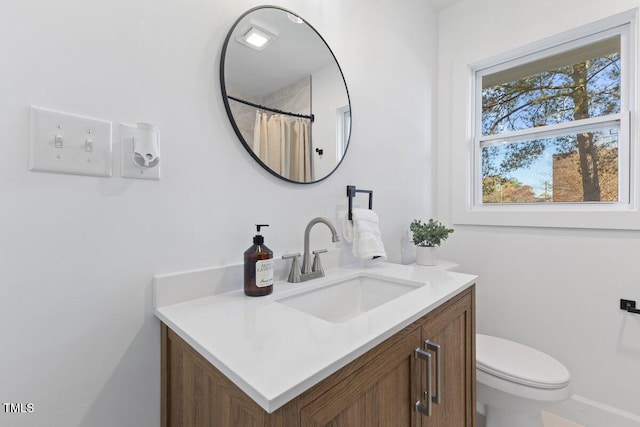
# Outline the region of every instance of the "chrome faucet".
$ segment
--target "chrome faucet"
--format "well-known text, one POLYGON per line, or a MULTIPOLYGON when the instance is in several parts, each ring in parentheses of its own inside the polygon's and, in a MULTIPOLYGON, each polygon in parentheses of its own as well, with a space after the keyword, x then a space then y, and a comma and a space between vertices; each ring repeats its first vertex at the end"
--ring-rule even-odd
MULTIPOLYGON (((336 242, 340 241, 339 237, 335 228, 331 222, 327 218, 318 217, 311 220, 307 225, 305 229, 304 236, 304 251, 302 267, 302 275, 307 274, 313 272, 310 263, 310 251, 309 247, 310 233, 311 230, 314 225, 320 223, 324 223, 330 230, 332 234, 332 242, 336 242)), ((318 258, 319 263, 319 253, 326 252, 326 250, 322 250, 322 252, 318 251, 314 251, 315 258, 318 258)))
POLYGON ((284 255, 282 259, 293 258, 291 270, 287 281, 295 283, 310 280, 315 278, 324 277, 324 272, 320 260, 320 253, 328 252, 326 249, 317 250, 313 251, 314 256, 313 265, 310 260, 311 256, 309 247, 310 233, 313 226, 319 223, 325 224, 330 230, 332 234, 332 242, 336 242, 340 241, 338 234, 333 224, 327 218, 318 217, 311 220, 306 226, 304 234, 304 250, 302 267, 299 267, 298 258, 301 254, 284 255))

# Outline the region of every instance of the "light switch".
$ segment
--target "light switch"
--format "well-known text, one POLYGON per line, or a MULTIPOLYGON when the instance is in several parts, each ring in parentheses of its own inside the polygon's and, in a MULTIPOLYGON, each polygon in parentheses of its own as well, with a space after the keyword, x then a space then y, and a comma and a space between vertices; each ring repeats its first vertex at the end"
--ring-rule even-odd
POLYGON ((30 170, 37 171, 83 175, 108 177, 112 176, 112 123, 108 121, 31 106, 30 123, 30 170))

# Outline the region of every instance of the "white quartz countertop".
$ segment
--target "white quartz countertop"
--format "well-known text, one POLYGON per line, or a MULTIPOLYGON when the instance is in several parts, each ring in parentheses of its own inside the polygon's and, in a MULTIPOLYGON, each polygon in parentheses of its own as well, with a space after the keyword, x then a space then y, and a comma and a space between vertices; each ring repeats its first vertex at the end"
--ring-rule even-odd
MULTIPOLYGON (((326 271, 326 277, 296 284, 276 280, 272 295, 261 297, 248 297, 240 290, 165 305, 156 297, 155 315, 269 413, 275 410, 438 306, 474 283, 477 276, 412 265, 381 263, 371 267, 341 267, 326 271), (278 299, 330 284, 339 279, 357 275, 362 273, 420 282, 424 285, 389 302, 341 323, 333 323, 278 303, 278 299)), ((184 279, 173 277, 170 284, 173 295, 189 287, 190 276, 185 274, 184 279)), ((159 293, 157 278, 154 293, 159 293)))

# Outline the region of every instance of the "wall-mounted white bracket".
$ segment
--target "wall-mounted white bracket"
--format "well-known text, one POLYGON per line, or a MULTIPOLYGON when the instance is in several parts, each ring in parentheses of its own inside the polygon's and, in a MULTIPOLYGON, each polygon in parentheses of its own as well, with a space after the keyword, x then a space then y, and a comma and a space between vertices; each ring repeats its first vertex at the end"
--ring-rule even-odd
POLYGON ((138 179, 156 180, 160 180, 160 164, 159 133, 156 127, 152 125, 143 123, 138 123, 138 125, 131 125, 122 123, 120 126, 121 148, 121 157, 122 161, 121 173, 122 177, 138 179))
POLYGON ((112 176, 112 122, 33 106, 30 111, 29 170, 37 171, 107 177, 112 176))

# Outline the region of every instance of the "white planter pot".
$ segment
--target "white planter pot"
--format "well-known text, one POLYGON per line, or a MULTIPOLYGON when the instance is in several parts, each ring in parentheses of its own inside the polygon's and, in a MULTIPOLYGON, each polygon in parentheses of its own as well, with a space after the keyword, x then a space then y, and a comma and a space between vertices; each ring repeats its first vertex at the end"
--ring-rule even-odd
POLYGON ((432 247, 416 246, 416 264, 420 265, 431 266, 436 265, 437 261, 437 256, 436 247, 432 247))

